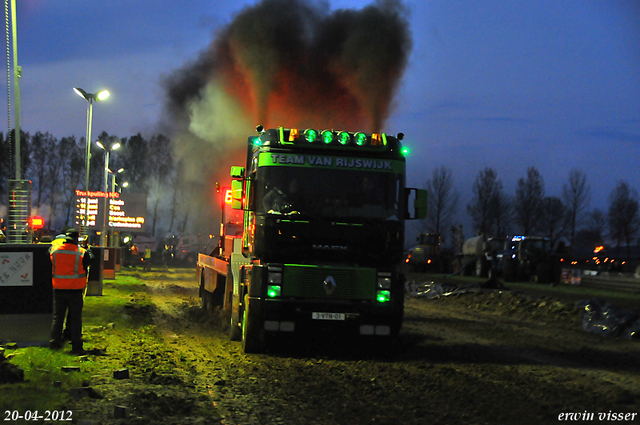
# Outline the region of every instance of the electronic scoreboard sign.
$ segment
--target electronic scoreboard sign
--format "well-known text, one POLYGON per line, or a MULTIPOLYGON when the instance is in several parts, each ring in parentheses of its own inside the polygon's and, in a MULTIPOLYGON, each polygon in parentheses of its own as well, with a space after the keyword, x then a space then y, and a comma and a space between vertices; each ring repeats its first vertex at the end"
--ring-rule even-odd
POLYGON ((142 232, 144 227, 147 204, 147 194, 138 193, 99 192, 76 190, 76 208, 75 221, 76 225, 81 226, 86 213, 87 219, 86 227, 91 228, 102 229, 103 224, 110 230, 133 232, 142 232))

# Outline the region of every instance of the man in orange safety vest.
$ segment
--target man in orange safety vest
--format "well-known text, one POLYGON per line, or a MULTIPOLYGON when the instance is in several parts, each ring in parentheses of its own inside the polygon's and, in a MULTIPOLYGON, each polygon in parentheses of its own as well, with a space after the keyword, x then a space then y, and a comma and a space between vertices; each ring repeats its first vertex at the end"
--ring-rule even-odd
POLYGON ((72 346, 71 354, 84 354, 82 338, 82 314, 84 290, 86 286, 89 266, 94 263, 94 257, 90 249, 86 249, 78 246, 79 232, 75 229, 69 229, 65 234, 65 241, 61 244, 53 244, 49 251, 52 264, 52 281, 54 293, 54 314, 51 332, 50 346, 53 350, 62 348, 63 338, 63 326, 66 314, 67 320, 66 327, 70 337, 72 346))

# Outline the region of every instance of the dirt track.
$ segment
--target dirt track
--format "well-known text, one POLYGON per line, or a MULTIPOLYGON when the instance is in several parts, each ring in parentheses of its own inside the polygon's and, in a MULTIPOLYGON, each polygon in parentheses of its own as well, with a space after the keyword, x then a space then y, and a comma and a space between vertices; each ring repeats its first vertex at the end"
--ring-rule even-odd
POLYGON ((536 300, 504 292, 469 294, 432 300, 407 298, 401 341, 389 350, 358 340, 309 339, 281 341, 281 348, 262 355, 243 355, 239 344, 228 340, 225 326, 215 317, 205 316, 199 308, 193 273, 153 273, 143 274, 147 291, 134 294, 127 312, 133 323, 143 323, 134 330, 106 330, 93 336, 88 345, 109 344, 108 356, 91 359, 105 364, 105 375, 95 376, 90 384, 104 396, 103 400, 82 399, 77 402, 78 417, 97 420, 104 424, 196 423, 259 424, 554 424, 570 418, 563 414, 578 414, 589 423, 608 423, 597 415, 628 414, 616 423, 640 423, 640 344, 635 341, 604 338, 581 331, 577 308, 551 299, 536 300), (111 378, 112 369, 129 367, 132 379, 117 381, 111 378), (112 419, 115 404, 129 407, 129 419, 112 419))

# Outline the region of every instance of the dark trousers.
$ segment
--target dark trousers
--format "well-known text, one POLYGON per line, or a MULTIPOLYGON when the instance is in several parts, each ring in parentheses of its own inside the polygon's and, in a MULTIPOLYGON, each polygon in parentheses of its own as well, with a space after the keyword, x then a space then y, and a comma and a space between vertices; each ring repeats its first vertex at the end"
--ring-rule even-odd
POLYGON ((65 317, 67 317, 66 330, 69 334, 72 344, 73 350, 80 350, 83 348, 82 337, 82 320, 83 298, 83 289, 73 290, 54 289, 54 314, 51 332, 51 337, 50 342, 51 346, 62 346, 62 334, 65 317))

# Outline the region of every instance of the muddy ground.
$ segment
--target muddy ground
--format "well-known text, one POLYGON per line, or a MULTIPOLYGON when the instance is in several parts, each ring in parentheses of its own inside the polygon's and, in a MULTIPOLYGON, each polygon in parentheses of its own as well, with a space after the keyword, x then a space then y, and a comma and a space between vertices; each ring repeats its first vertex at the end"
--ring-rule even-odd
POLYGON ((487 424, 553 424, 575 418, 574 413, 586 423, 609 423, 611 419, 623 419, 615 423, 640 423, 640 345, 637 341, 604 337, 584 332, 580 326, 580 311, 569 302, 512 293, 508 291, 471 293, 431 300, 407 297, 404 323, 399 342, 390 347, 373 345, 359 339, 338 340, 309 338, 280 341, 279 348, 262 355, 243 355, 239 343, 229 341, 225 323, 200 311, 193 271, 136 272, 145 282, 145 290, 132 294, 131 301, 122 312, 132 325, 130 329, 93 328, 85 331, 87 348, 106 346, 108 356, 89 356, 85 361, 101 363, 103 372, 86 382, 103 397, 73 399, 74 418, 90 420, 103 424, 487 424), (113 370, 128 368, 130 379, 113 379, 113 370), (114 419, 115 406, 125 407, 129 418, 114 419))

